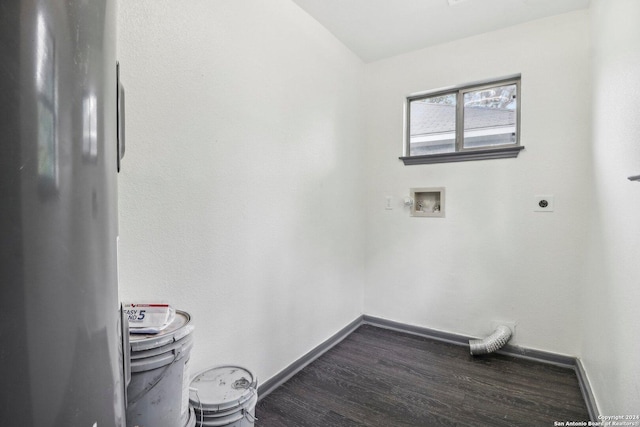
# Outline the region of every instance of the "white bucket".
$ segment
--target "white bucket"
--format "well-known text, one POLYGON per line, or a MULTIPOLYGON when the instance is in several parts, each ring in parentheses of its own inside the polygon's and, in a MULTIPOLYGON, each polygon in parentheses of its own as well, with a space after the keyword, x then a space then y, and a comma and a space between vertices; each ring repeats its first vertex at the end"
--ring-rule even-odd
POLYGON ((188 313, 177 310, 175 320, 162 332, 152 335, 130 335, 131 355, 131 381, 127 389, 127 427, 166 427, 189 426, 191 421, 188 398, 189 375, 188 364, 193 343, 191 319, 188 313))
POLYGON ((248 369, 235 366, 220 366, 205 370, 195 376, 190 385, 189 400, 195 411, 196 427, 253 427, 255 419, 255 406, 258 400, 257 389, 257 381, 248 369))
POLYGON ((191 405, 189 411, 189 418, 187 423, 185 427, 195 427, 196 425, 196 418, 195 414, 194 409, 191 405))

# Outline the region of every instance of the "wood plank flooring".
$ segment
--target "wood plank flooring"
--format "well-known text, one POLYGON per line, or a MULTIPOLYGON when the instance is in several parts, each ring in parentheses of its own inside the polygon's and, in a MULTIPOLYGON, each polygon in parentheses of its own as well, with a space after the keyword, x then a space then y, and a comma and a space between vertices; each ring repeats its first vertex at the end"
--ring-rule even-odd
POLYGON ((467 348, 367 325, 363 325, 341 342, 258 403, 256 413, 258 427, 320 427, 365 426, 395 427, 448 425, 457 426, 553 426, 554 421, 588 421, 588 414, 574 370, 496 354, 479 357, 470 356, 467 348))

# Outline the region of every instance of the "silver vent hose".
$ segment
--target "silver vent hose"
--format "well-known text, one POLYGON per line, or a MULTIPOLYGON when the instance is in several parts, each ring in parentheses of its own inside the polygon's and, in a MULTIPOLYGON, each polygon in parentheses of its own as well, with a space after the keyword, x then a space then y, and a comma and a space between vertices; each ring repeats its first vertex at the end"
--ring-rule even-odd
POLYGON ((491 353, 503 347, 509 340, 512 334, 511 329, 507 326, 503 325, 499 325, 491 335, 481 340, 475 339, 469 341, 470 351, 471 355, 478 355, 491 353))

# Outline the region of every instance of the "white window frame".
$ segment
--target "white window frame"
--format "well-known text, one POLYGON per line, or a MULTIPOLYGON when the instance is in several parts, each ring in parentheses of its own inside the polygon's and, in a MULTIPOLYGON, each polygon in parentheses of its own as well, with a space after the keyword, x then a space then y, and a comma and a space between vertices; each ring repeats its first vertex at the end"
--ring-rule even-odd
POLYGON ((521 75, 515 75, 507 77, 468 84, 411 95, 406 98, 405 115, 404 156, 399 158, 407 165, 438 163, 517 157, 519 153, 524 147, 520 145, 521 125, 521 75), (513 143, 490 146, 464 147, 464 94, 505 85, 516 85, 516 113, 515 142, 513 143), (456 94, 455 152, 417 155, 410 156, 410 150, 411 102, 427 98, 456 94))

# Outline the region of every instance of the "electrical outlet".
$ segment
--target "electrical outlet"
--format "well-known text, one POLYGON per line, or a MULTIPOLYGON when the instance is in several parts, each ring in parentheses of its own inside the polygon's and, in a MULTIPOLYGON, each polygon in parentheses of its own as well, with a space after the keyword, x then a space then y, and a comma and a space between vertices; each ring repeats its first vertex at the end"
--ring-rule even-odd
POLYGON ((386 196, 385 199, 385 209, 387 210, 391 210, 393 209, 392 202, 393 200, 391 196, 386 196))
POLYGON ((535 195, 534 198, 534 203, 533 210, 536 212, 554 212, 554 195, 535 195))

